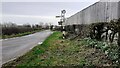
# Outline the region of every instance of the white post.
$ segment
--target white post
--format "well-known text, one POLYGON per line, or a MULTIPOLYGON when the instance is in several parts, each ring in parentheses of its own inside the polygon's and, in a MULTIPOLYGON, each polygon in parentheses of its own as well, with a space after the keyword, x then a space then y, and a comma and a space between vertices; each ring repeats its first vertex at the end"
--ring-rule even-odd
POLYGON ((65 23, 65 15, 66 11, 64 10, 61 11, 61 16, 56 16, 56 18, 60 18, 61 17, 60 21, 61 23, 62 30, 61 30, 63 34, 63 40, 65 37, 65 33, 66 35, 65 30, 65 25, 62 23, 65 23))
POLYGON ((61 13, 61 18, 63 22, 62 21, 62 25, 63 29, 62 27, 63 31, 62 29, 63 36, 63 39, 65 39, 66 32, 65 31, 65 24, 64 26, 65 20, 65 15, 66 11, 64 10, 62 10, 61 13))

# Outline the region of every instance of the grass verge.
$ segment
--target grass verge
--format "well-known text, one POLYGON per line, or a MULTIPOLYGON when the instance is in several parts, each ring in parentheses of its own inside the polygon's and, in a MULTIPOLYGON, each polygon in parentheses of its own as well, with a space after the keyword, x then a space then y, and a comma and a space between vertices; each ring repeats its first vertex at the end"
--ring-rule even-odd
POLYGON ((35 47, 29 52, 15 60, 7 63, 2 66, 3 68, 7 67, 11 68, 16 67, 23 68, 41 66, 95 66, 93 65, 98 66, 109 66, 111 65, 111 61, 108 60, 106 56, 100 49, 92 48, 86 45, 90 44, 89 43, 89 41, 85 39, 73 39, 75 40, 62 39, 62 33, 60 32, 54 32, 53 34, 46 39, 43 43, 44 44, 39 45, 35 47))
POLYGON ((0 35, 0 38, 3 39, 10 38, 19 37, 27 35, 32 34, 36 32, 40 31, 42 30, 34 30, 36 31, 26 32, 17 34, 7 35, 0 35))

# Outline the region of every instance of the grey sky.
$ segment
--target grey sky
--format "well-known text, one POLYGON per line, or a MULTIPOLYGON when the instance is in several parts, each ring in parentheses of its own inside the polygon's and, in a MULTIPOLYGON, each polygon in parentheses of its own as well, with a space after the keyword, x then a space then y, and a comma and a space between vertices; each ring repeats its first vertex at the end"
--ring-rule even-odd
POLYGON ((35 24, 41 22, 49 23, 50 21, 53 24, 57 24, 57 20, 58 21, 60 20, 55 18, 56 15, 60 15, 60 11, 63 9, 65 9, 67 11, 66 16, 67 17, 68 17, 74 14, 88 6, 96 2, 97 1, 86 2, 87 0, 84 2, 7 2, 8 1, 6 0, 7 1, 2 3, 2 10, 3 18, 2 16, 3 22, 8 22, 10 21, 18 24, 22 24, 26 23, 35 24))
POLYGON ((2 0, 2 2, 94 2, 99 0, 2 0))

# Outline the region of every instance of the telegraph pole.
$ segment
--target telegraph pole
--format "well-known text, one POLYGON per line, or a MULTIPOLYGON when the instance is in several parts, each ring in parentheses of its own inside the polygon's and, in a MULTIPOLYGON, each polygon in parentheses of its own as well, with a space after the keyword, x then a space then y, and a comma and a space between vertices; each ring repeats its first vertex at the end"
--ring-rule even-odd
POLYGON ((58 23, 60 26, 61 24, 61 30, 63 34, 63 39, 65 39, 65 24, 64 26, 65 20, 65 16, 66 10, 61 10, 61 16, 56 16, 56 18, 61 18, 59 22, 58 23))

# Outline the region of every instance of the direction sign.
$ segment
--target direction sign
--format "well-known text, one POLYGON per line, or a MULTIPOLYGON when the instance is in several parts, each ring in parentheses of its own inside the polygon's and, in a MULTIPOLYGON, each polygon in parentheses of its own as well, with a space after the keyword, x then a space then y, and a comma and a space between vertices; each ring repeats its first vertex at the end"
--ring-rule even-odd
POLYGON ((66 13, 66 10, 64 10, 60 11, 64 14, 66 13))
POLYGON ((62 16, 56 16, 56 18, 60 18, 62 16))

